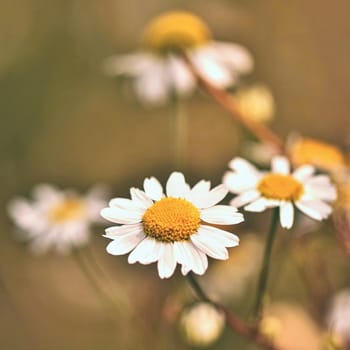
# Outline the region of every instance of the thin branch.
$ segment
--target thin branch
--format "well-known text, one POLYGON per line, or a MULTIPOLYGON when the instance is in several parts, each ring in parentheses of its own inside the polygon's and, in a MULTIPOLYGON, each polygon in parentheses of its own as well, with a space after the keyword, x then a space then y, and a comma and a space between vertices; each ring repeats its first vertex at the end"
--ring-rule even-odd
POLYGON ((278 153, 284 153, 284 149, 283 142, 280 137, 264 125, 246 117, 239 108, 234 98, 223 90, 214 85, 204 77, 192 63, 191 61, 184 52, 182 56, 185 62, 192 73, 197 79, 202 88, 220 105, 229 112, 233 119, 234 119, 244 126, 262 142, 270 146, 278 153))

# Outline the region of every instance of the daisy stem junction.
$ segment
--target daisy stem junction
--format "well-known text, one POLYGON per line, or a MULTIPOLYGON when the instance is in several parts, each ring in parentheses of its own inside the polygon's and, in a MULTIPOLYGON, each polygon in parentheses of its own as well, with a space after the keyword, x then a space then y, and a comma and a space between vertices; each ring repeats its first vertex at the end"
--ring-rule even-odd
POLYGON ((205 78, 192 63, 191 61, 184 52, 182 56, 186 64, 201 86, 216 102, 229 112, 232 117, 247 129, 258 139, 263 143, 267 144, 273 148, 278 153, 284 154, 283 142, 280 137, 267 127, 265 125, 248 118, 240 110, 234 98, 222 89, 217 87, 205 78))
POLYGON ((269 339, 262 334, 254 327, 249 326, 248 324, 239 318, 232 312, 228 310, 222 305, 215 302, 209 298, 200 285, 191 271, 187 276, 189 282, 199 299, 203 301, 207 302, 214 306, 218 310, 223 313, 225 317, 226 325, 239 335, 255 343, 263 348, 267 350, 280 350, 277 346, 272 343, 269 339))
POLYGON ((262 317, 263 300, 265 295, 267 284, 270 266, 271 254, 277 228, 278 221, 279 215, 279 208, 274 208, 272 215, 271 223, 267 238, 262 264, 261 270, 258 283, 256 300, 254 310, 254 315, 256 318, 258 324, 262 317))

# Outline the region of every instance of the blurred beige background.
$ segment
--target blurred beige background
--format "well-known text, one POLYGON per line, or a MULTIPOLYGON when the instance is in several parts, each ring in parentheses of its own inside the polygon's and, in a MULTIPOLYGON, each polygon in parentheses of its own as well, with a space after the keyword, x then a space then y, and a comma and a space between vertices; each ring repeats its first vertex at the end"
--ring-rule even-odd
MULTIPOLYGON (((135 314, 131 316, 123 307, 119 314, 112 310, 112 320, 70 257, 50 255, 33 258, 23 245, 14 241, 11 224, 5 212, 6 203, 14 194, 27 194, 33 185, 40 182, 49 182, 85 190, 94 183, 110 184, 114 195, 125 196, 130 186, 140 186, 145 176, 153 175, 164 181, 173 168, 168 120, 171 112, 168 107, 144 109, 124 84, 102 75, 100 62, 111 54, 136 50, 143 26, 153 16, 168 9, 186 9, 202 16, 209 24, 216 38, 241 43, 250 49, 256 59, 256 70, 246 81, 262 81, 270 87, 276 99, 277 114, 272 127, 284 137, 293 131, 331 141, 345 148, 349 142, 350 22, 350 2, 346 0, 327 1, 233 0, 150 1, 132 0, 69 0, 54 1, 32 0, 2 0, 0 14, 0 173, 1 178, 0 211, 0 275, 4 285, 0 286, 0 348, 5 350, 20 349, 70 350, 83 349, 189 349, 179 338, 175 326, 164 321, 163 310, 165 301, 170 292, 186 282, 178 275, 168 281, 159 281, 154 267, 129 266, 125 257, 112 257, 105 253, 106 240, 101 238, 102 228, 94 232, 91 249, 113 280, 114 291, 127 294, 135 314)), ((202 93, 197 93, 188 103, 190 130, 187 173, 191 183, 203 178, 219 182, 229 160, 237 154, 238 138, 237 128, 221 109, 202 93)), ((229 349, 232 335, 228 335, 214 348, 229 349)))

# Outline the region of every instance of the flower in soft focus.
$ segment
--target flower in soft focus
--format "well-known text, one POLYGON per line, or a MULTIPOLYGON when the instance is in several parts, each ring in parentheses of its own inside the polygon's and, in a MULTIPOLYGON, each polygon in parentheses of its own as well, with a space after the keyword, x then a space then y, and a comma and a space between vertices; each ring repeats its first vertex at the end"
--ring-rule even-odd
POLYGON ((275 156, 272 160, 272 170, 268 172, 259 171, 257 168, 247 161, 241 158, 235 158, 229 163, 229 167, 233 170, 225 173, 223 182, 231 192, 238 195, 230 203, 235 207, 245 206, 244 210, 255 212, 261 212, 269 208, 279 207, 280 213, 280 220, 281 226, 288 229, 292 227, 294 220, 294 205, 305 214, 316 220, 321 220, 327 218, 332 211, 332 207, 325 202, 336 200, 336 189, 331 183, 329 177, 325 175, 314 175, 315 170, 313 166, 308 165, 304 165, 298 168, 292 173, 290 173, 290 165, 287 158, 280 156, 275 156))
POLYGON ((337 293, 333 299, 328 313, 327 322, 330 332, 338 337, 342 338, 347 345, 350 346, 350 289, 344 289, 337 293))
POLYGON ((29 200, 22 198, 15 198, 9 203, 8 210, 10 216, 18 227, 22 238, 31 241, 30 246, 35 253, 43 253, 51 249, 64 253, 69 252, 72 248, 84 245, 88 242, 91 224, 101 222, 99 214, 100 210, 105 206, 106 202, 105 198, 106 194, 104 189, 100 186, 92 188, 85 196, 78 195, 76 192, 70 190, 62 191, 51 185, 45 184, 34 186, 33 193, 33 199, 29 200))
POLYGON ((224 328, 225 322, 225 316, 209 303, 200 302, 185 310, 181 316, 180 321, 180 330, 186 342, 193 346, 208 346, 215 342, 220 336, 224 328))
POLYGON ((187 274, 190 270, 200 275, 204 274, 208 266, 207 255, 213 258, 223 260, 228 258, 228 253, 226 247, 236 247, 239 243, 239 238, 235 235, 214 227, 203 224, 202 222, 220 225, 230 225, 239 223, 243 221, 243 215, 233 207, 216 204, 222 200, 228 192, 224 185, 220 185, 210 190, 210 182, 201 180, 191 189, 185 181, 184 174, 177 172, 173 172, 168 179, 166 186, 166 197, 159 181, 153 177, 144 179, 144 191, 136 188, 130 188, 131 199, 117 198, 111 200, 108 208, 101 210, 101 215, 108 220, 121 225, 107 228, 105 236, 113 240, 107 247, 107 252, 113 255, 120 255, 129 253, 128 262, 133 263, 149 264, 158 261, 158 271, 160 278, 168 278, 174 273, 177 263, 182 265, 182 275, 187 274))
POLYGON ((311 138, 302 138, 297 136, 295 137, 291 137, 291 140, 289 140, 288 150, 292 163, 296 166, 307 164, 311 164, 320 169, 328 171, 333 171, 345 168, 346 164, 346 158, 343 153, 339 148, 334 145, 327 143, 311 138))
POLYGON ((211 33, 205 22, 194 14, 183 11, 172 11, 163 14, 150 21, 143 34, 142 48, 139 52, 123 55, 115 55, 108 58, 104 64, 105 72, 109 75, 126 75, 134 78, 136 92, 141 101, 151 104, 161 104, 173 95, 186 96, 193 90, 196 84, 194 77, 181 57, 181 53, 185 52, 192 63, 205 78, 217 87, 224 88, 232 85, 237 82, 240 74, 249 73, 253 67, 253 61, 251 56, 245 48, 237 44, 222 42, 211 41, 211 33))
POLYGON ((271 339, 278 348, 286 350, 321 350, 321 333, 317 326, 312 319, 300 306, 284 303, 275 303, 265 309, 264 316, 260 324, 260 329, 262 333, 271 339))
POLYGON ((234 96, 238 107, 244 116, 257 122, 267 123, 273 119, 275 111, 275 104, 273 96, 271 92, 265 85, 261 84, 256 84, 249 87, 241 88, 234 96))

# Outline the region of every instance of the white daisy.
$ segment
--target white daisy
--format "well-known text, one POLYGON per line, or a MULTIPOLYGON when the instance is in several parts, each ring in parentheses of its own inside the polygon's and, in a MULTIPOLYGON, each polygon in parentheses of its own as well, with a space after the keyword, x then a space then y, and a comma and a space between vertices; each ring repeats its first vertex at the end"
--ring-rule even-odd
POLYGON ((35 253, 43 253, 51 249, 64 253, 69 252, 71 248, 80 246, 86 244, 89 238, 91 224, 100 221, 99 211, 106 205, 105 199, 106 195, 105 190, 100 186, 92 188, 85 196, 80 196, 76 193, 72 191, 61 191, 51 185, 46 184, 42 184, 35 187, 33 191, 33 199, 29 200, 22 198, 16 198, 11 201, 8 207, 8 211, 10 216, 18 227, 21 238, 31 241, 31 247, 35 253))
POLYGON ((196 84, 194 77, 178 53, 184 51, 201 75, 217 87, 224 88, 231 86, 237 82, 239 75, 249 73, 253 67, 253 60, 249 52, 243 47, 237 44, 222 42, 212 41, 210 31, 206 24, 198 17, 190 13, 182 11, 173 11, 161 15, 152 20, 146 28, 143 37, 143 49, 139 52, 132 54, 111 56, 107 59, 104 66, 106 73, 110 75, 127 75, 134 78, 136 92, 141 101, 151 104, 160 104, 164 102, 175 93, 181 96, 188 95, 194 88, 196 84))
POLYGON ((261 212, 268 208, 280 207, 280 218, 281 226, 288 229, 292 227, 294 219, 294 205, 305 214, 316 220, 321 220, 327 218, 332 211, 332 207, 326 203, 336 199, 336 189, 331 183, 329 177, 325 175, 315 175, 315 168, 309 165, 304 165, 298 168, 292 173, 290 173, 290 164, 286 157, 278 156, 272 157, 272 172, 261 172, 257 168, 247 161, 241 158, 235 158, 229 163, 229 167, 233 170, 225 173, 223 182, 231 192, 238 195, 231 201, 231 205, 238 207, 244 206, 244 210, 255 212, 261 212))
POLYGON ((204 274, 208 266, 207 255, 213 258, 223 260, 228 258, 228 252, 226 247, 236 247, 239 243, 239 238, 235 235, 201 222, 219 225, 230 225, 239 223, 243 221, 243 215, 234 207, 216 204, 222 200, 228 192, 224 185, 220 185, 210 190, 210 182, 201 180, 191 189, 185 181, 184 174, 177 172, 173 172, 168 179, 166 186, 166 197, 161 185, 157 179, 153 177, 144 179, 144 191, 136 188, 130 188, 131 199, 117 198, 111 200, 108 208, 101 210, 101 215, 108 220, 121 225, 107 228, 105 236, 113 240, 107 247, 107 252, 113 255, 120 255, 129 253, 128 262, 133 263, 149 264, 158 261, 158 271, 160 278, 168 278, 174 273, 177 263, 182 265, 181 274, 185 275, 190 271, 200 275, 204 274))

